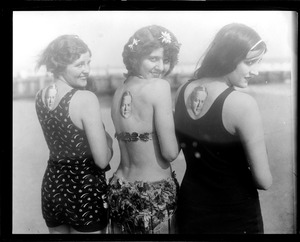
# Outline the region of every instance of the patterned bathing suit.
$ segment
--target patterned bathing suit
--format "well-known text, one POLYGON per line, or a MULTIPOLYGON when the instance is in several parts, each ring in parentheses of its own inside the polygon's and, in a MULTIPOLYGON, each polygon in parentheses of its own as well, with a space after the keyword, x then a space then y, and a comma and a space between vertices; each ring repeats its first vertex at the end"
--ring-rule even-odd
POLYGON ((152 140, 152 138, 155 134, 155 132, 149 133, 144 133, 140 134, 136 132, 128 133, 130 132, 122 132, 114 135, 117 140, 121 140, 125 142, 129 142, 142 141, 146 142, 150 140, 152 140))
POLYGON ((53 110, 48 110, 43 101, 41 91, 37 94, 36 103, 36 107, 37 115, 43 131, 50 153, 47 167, 44 176, 42 184, 42 213, 48 227, 54 227, 65 224, 69 225, 75 229, 82 232, 89 232, 101 230, 107 226, 108 220, 107 187, 105 172, 109 167, 103 171, 96 165, 93 159, 85 132, 74 125, 69 115, 69 104, 72 97, 77 90, 72 88, 61 100, 58 106, 53 110))
POLYGON ((132 234, 171 233, 174 228, 173 224, 177 201, 177 195, 179 187, 174 170, 171 177, 160 181, 150 182, 136 181, 131 183, 120 178, 115 174, 110 181, 110 189, 108 197, 110 204, 111 233, 115 233, 118 227, 118 233, 132 234))

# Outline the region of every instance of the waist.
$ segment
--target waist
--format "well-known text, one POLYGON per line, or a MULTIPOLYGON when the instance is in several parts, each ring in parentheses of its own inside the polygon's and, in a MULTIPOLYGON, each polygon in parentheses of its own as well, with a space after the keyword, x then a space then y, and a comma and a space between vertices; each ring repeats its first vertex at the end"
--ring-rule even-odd
POLYGON ((146 184, 153 187, 160 186, 161 184, 165 184, 170 183, 177 185, 178 184, 176 176, 175 171, 172 171, 168 177, 157 180, 150 181, 142 180, 136 180, 132 179, 128 180, 126 179, 121 175, 116 172, 113 175, 110 179, 110 184, 115 184, 119 183, 120 185, 137 186, 143 186, 143 184, 146 184))
POLYGON ((131 166, 132 167, 119 167, 115 173, 114 172, 114 176, 128 182, 142 181, 145 182, 152 182, 161 181, 169 178, 173 176, 172 170, 170 166, 165 169, 160 168, 159 166, 156 170, 150 167, 137 168, 136 166, 135 168, 131 166))
POLYGON ((109 164, 106 168, 102 169, 96 165, 92 156, 88 156, 86 157, 81 158, 67 157, 58 159, 54 159, 50 157, 48 161, 48 167, 53 168, 51 169, 66 170, 71 170, 74 172, 80 172, 83 170, 88 170, 92 169, 92 170, 105 172, 111 169, 109 164))

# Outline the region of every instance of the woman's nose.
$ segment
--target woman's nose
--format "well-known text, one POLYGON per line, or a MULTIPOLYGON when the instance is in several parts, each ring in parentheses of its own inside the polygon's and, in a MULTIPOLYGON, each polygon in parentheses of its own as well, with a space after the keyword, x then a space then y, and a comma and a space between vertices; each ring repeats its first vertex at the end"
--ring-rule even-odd
POLYGON ((88 64, 84 65, 84 67, 83 72, 88 73, 90 72, 90 66, 91 65, 88 64))
POLYGON ((259 74, 258 70, 251 70, 250 73, 252 75, 257 76, 259 74))
POLYGON ((157 61, 155 68, 156 70, 163 71, 164 69, 164 65, 163 60, 158 60, 160 61, 157 61))

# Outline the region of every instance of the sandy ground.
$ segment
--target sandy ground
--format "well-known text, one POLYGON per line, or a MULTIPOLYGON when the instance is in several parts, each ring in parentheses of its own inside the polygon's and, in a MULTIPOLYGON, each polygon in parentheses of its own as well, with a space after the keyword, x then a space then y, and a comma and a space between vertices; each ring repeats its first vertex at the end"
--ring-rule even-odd
MULTIPOLYGON (((257 99, 259 106, 261 110, 265 129, 266 141, 271 169, 273 176, 273 186, 267 191, 260 191, 261 204, 266 234, 290 234, 295 232, 295 218, 296 214, 295 207, 295 146, 294 128, 293 104, 292 100, 294 97, 289 84, 280 84, 282 85, 262 86, 257 86, 251 87, 249 92, 257 99)), ((48 156, 48 150, 40 127, 37 119, 33 100, 13 100, 13 218, 13 234, 36 234, 49 233, 41 214, 41 199, 40 192, 41 184, 48 156)), ((111 135, 115 132, 110 117, 110 97, 102 97, 100 101, 102 105, 102 111, 106 128, 111 135)), ((176 171, 179 182, 182 180, 185 169, 185 162, 181 153, 178 158, 173 162, 173 169, 176 171)), ((115 153, 111 163, 112 170, 107 173, 107 178, 111 177, 118 165, 120 156, 116 140, 113 145, 115 153)))

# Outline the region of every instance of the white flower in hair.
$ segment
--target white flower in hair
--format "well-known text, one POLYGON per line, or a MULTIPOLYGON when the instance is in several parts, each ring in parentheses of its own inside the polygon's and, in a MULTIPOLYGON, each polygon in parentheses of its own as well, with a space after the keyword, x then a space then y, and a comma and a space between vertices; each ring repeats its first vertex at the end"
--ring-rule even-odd
POLYGON ((140 40, 134 38, 132 44, 128 45, 128 46, 132 51, 135 44, 136 46, 140 40))
POLYGON ((166 44, 171 43, 171 37, 170 33, 166 32, 162 32, 162 34, 160 38, 158 39, 162 39, 163 44, 164 43, 168 43, 166 44))

